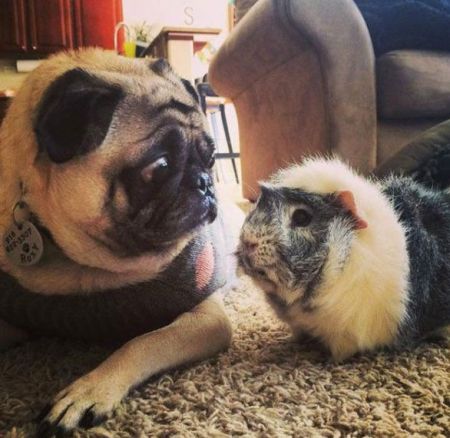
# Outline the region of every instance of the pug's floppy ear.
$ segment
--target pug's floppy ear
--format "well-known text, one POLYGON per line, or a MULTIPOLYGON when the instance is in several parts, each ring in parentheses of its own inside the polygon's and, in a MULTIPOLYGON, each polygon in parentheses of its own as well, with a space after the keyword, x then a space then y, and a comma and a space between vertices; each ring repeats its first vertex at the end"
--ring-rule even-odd
POLYGON ((51 160, 56 163, 64 163, 77 156, 85 154, 97 148, 103 141, 108 131, 114 111, 122 95, 122 90, 117 86, 104 81, 79 68, 75 68, 66 72, 54 81, 44 94, 39 106, 34 126, 40 153, 46 153, 51 160))
MULTIPOLYGON (((150 64, 150 69, 155 73, 161 76, 173 75, 179 77, 174 71, 169 63, 165 58, 159 58, 150 64)), ((196 90, 192 84, 189 80, 182 78, 178 78, 182 80, 181 81, 184 87, 189 93, 196 101, 197 103, 201 102, 199 96, 196 90)))
POLYGON ((186 79, 182 78, 181 79, 181 80, 183 84, 186 89, 196 101, 198 104, 200 101, 200 99, 198 94, 196 90, 190 81, 186 79))
POLYGON ((356 229, 364 229, 368 227, 368 223, 361 217, 357 209, 354 197, 352 192, 347 190, 343 190, 345 191, 340 191, 336 192, 336 197, 339 202, 346 210, 350 212, 354 219, 356 229))
POLYGON ((172 68, 168 61, 164 58, 158 58, 150 64, 150 69, 155 73, 161 76, 166 75, 164 74, 174 73, 172 68))

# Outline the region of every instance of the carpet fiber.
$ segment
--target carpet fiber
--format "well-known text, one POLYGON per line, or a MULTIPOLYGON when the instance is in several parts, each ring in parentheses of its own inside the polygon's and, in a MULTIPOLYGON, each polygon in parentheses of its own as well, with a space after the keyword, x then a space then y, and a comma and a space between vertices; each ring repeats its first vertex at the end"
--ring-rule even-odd
MULTIPOLYGON (((332 364, 315 345, 297 345, 292 341, 286 328, 277 322, 257 291, 247 280, 227 297, 227 307, 235 328, 234 343, 228 351, 212 359, 186 369, 170 372, 148 382, 123 401, 113 418, 100 427, 87 432, 76 432, 75 436, 88 437, 213 437, 217 436, 298 437, 409 437, 413 436, 440 437, 450 436, 450 350, 448 344, 426 344, 415 350, 397 355, 382 353, 354 358, 341 365, 332 364)), ((32 420, 50 397, 75 378, 90 369, 108 353, 104 350, 71 343, 48 340, 41 340, 18 347, 0 355, 0 437, 34 437, 35 426, 32 420)))

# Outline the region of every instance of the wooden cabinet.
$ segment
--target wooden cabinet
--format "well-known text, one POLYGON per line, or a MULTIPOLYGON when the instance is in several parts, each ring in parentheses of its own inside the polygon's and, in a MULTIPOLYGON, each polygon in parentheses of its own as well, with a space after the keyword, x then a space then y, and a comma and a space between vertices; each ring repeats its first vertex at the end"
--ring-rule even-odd
POLYGON ((98 46, 110 49, 114 49, 114 26, 122 20, 122 7, 121 0, 0 0, 0 56, 31 57, 41 57, 61 50, 87 46, 98 46))
POLYGON ((50 53, 65 49, 70 49, 74 47, 74 30, 72 25, 73 21, 72 5, 70 0, 26 0, 27 4, 29 39, 29 51, 41 53, 50 53))
POLYGON ((90 46, 97 46, 110 49, 114 49, 114 31, 115 25, 123 20, 122 5, 122 0, 73 0, 73 6, 76 32, 75 33, 76 39, 75 44, 77 47, 90 46))
POLYGON ((11 52, 22 53, 26 52, 27 48, 25 9, 25 0, 0 0, 0 52, 11 52))

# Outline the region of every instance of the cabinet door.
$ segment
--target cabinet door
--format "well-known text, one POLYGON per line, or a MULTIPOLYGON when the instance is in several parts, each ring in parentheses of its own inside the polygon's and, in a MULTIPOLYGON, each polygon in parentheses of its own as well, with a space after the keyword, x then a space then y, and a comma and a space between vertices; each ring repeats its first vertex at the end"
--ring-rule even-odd
POLYGON ((73 27, 73 17, 71 0, 27 0, 27 8, 30 39, 31 47, 31 51, 38 53, 50 53, 65 49, 69 49, 74 47, 73 27))
POLYGON ((18 53, 27 51, 26 26, 25 15, 24 0, 0 0, 0 51, 5 52, 14 52, 18 53))
POLYGON ((76 27, 76 44, 78 47, 91 46, 97 46, 109 49, 114 49, 114 33, 116 24, 122 21, 123 17, 122 10, 122 0, 74 0, 74 11, 76 27))

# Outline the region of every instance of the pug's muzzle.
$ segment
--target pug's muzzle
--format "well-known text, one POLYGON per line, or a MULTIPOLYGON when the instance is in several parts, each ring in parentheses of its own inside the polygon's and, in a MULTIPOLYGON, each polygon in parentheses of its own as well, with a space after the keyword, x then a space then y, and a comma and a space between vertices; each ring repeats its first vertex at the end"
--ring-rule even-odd
MULTIPOLYGON (((112 181, 108 212, 112 220, 112 227, 106 231, 107 240, 112 243, 116 250, 127 256, 138 255, 144 252, 156 252, 161 251, 175 244, 184 236, 204 224, 213 222, 217 216, 217 204, 214 186, 210 168, 213 157, 213 151, 208 152, 208 165, 204 164, 198 153, 203 140, 195 145, 188 144, 185 133, 178 126, 164 136, 157 144, 152 146, 138 163, 132 166, 125 166, 112 181), (119 191, 125 193, 128 204, 125 214, 115 206, 114 199, 119 191)), ((213 143, 206 132, 202 132, 201 137, 209 144, 213 143)))

